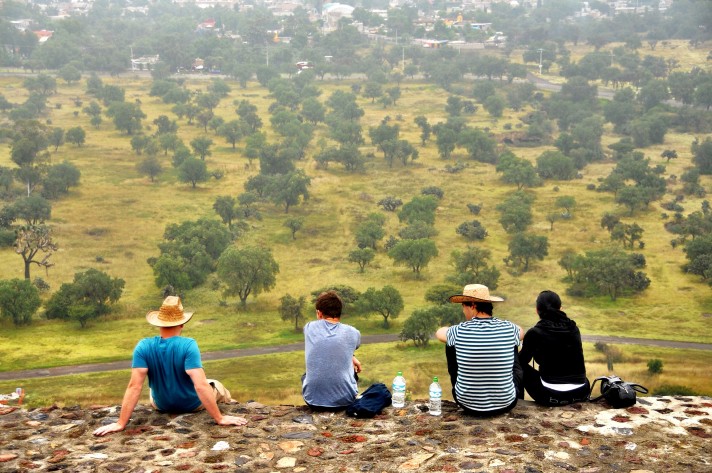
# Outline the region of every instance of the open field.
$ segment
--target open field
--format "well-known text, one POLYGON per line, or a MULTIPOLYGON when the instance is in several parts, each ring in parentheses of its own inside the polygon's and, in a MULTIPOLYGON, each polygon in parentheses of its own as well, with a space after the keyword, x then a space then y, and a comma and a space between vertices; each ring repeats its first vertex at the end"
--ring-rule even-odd
MULTIPOLYGON (((304 368, 303 351, 204 363, 207 374, 224 382, 235 398, 242 402, 250 400, 273 404, 302 404, 300 378, 304 368)), ((435 341, 426 349, 417 349, 409 345, 398 343, 363 345, 357 353, 365 368, 360 377, 359 386, 361 391, 376 381, 388 384, 397 371, 402 370, 408 382, 408 396, 412 399, 426 399, 428 386, 434 376, 438 376, 446 399, 452 400, 450 380, 448 376, 443 346, 435 341)), ((707 371, 712 359, 712 352, 627 346, 619 346, 623 353, 623 361, 614 364, 614 372, 625 380, 638 382, 652 391, 664 385, 683 385, 698 393, 711 393, 712 387, 707 371), (663 360, 663 374, 652 375, 647 372, 646 362, 654 357, 663 360)), ((31 407, 57 404, 61 406, 103 404, 119 404, 129 378, 129 370, 103 373, 8 382, 0 382, 0 393, 9 393, 20 385, 27 391, 26 404, 31 407)), ((589 344, 584 344, 584 348, 589 379, 608 374, 604 357, 589 344)), ((147 382, 140 402, 148 403, 147 382)))
MULTIPOLYGON (((670 200, 682 185, 668 185, 668 195, 633 217, 613 202, 612 194, 586 191, 587 184, 595 184, 612 170, 614 162, 600 162, 583 168, 581 180, 547 183, 528 191, 535 195, 533 233, 549 237, 549 256, 521 275, 510 274, 501 260, 507 256, 509 237, 498 222, 499 214, 494 207, 516 187, 502 183, 493 166, 468 160, 461 150, 449 163, 440 159, 432 139, 420 152, 418 160, 404 168, 399 162, 389 168, 378 151, 362 173, 349 173, 332 164, 329 169, 317 169, 311 157, 318 151, 318 139, 327 135, 325 125, 320 124, 306 159, 297 163, 312 179, 310 200, 285 212, 283 208, 262 204, 263 221, 250 221, 251 229, 235 243, 269 246, 281 268, 274 291, 249 299, 246 310, 238 307, 234 299, 226 299, 210 282, 186 295, 186 306, 197 313, 186 334, 197 339, 203 351, 293 342, 302 337, 277 314, 278 299, 286 294, 297 297, 329 284, 347 284, 359 290, 391 284, 399 289, 407 307, 389 330, 396 333, 413 310, 425 306, 424 293, 429 287, 443 282, 450 271, 450 251, 467 247, 468 243, 454 232, 459 223, 478 218, 490 234, 479 246, 492 250, 492 262, 503 272, 496 293, 508 299, 495 313, 527 328, 535 323, 534 299, 542 288, 562 293, 566 310, 586 333, 712 343, 712 299, 709 286, 696 277, 683 274, 684 253, 669 246, 672 235, 664 230, 659 203, 670 200), (375 260, 362 274, 346 257, 354 247, 353 230, 362 217, 380 210, 375 202, 390 194, 406 202, 427 186, 440 186, 445 192, 436 216, 438 255, 417 279, 407 267, 395 267, 380 246, 375 260), (606 248, 612 243, 599 222, 604 212, 613 212, 644 227, 646 273, 653 283, 643 294, 611 302, 608 298, 578 299, 565 296, 564 272, 557 262, 566 249, 587 250, 606 248), (572 220, 556 222, 552 232, 545 218, 561 195, 574 195, 577 203, 572 220), (283 223, 291 215, 306 219, 295 241, 283 223), (444 166, 462 160, 468 167, 457 175, 444 172, 444 166), (477 218, 467 212, 467 203, 483 203, 482 213, 477 218)), ((226 171, 224 178, 200 184, 196 190, 178 181, 169 156, 159 155, 166 172, 153 184, 134 169, 140 158, 134 155, 127 136, 116 131, 107 117, 97 131, 74 101, 78 97, 88 105, 84 84, 58 84, 58 93, 50 97, 47 115, 53 126, 68 128, 81 125, 87 132, 87 143, 81 147, 65 144, 52 154, 52 162, 71 161, 82 171, 81 185, 53 205, 51 224, 61 247, 48 274, 34 269, 32 275, 44 278, 54 292, 78 271, 93 267, 126 280, 124 295, 113 314, 81 330, 77 324, 45 320, 38 316, 31 327, 16 328, 7 320, 0 320, 0 371, 126 359, 139 338, 155 333, 143 319, 147 310, 159 306, 161 298, 146 258, 159 255, 157 245, 167 224, 204 217, 217 218, 211 206, 217 196, 242 194, 244 181, 259 170, 257 161, 248 168, 239 143, 236 152, 221 138, 208 133, 215 143, 207 167, 226 171)), ((444 107, 448 93, 428 83, 407 81, 401 85, 402 95, 395 107, 386 109, 362 97, 364 136, 387 115, 401 127, 401 137, 419 144, 419 131, 412 118, 424 114, 432 125, 446 118, 444 107)), ((64 398, 84 402, 103 402, 123 392, 125 373, 81 377, 55 384, 50 380, 32 382, 33 391, 48 383, 47 393, 56 392, 57 384, 66 386, 64 398), (98 383, 95 400, 83 397, 80 390, 67 386, 98 383)), ((298 390, 284 387, 301 373, 303 361, 295 355, 280 355, 271 383, 262 392, 255 386, 246 388, 259 400, 264 396, 297 402, 298 390)), ((168 105, 148 95, 150 80, 129 75, 104 81, 126 88, 126 101, 140 100, 148 125, 161 114, 174 118, 168 105)), ((267 90, 251 82, 246 90, 231 82, 231 97, 222 100, 215 113, 229 120, 236 118, 232 101, 246 99, 257 106, 272 140, 267 110, 272 101, 267 90)), ((642 150, 656 164, 666 164, 659 154, 665 149, 676 149, 680 157, 666 165, 665 176, 680 175, 691 166, 690 135, 668 133, 665 144, 642 150)), ((439 373, 444 377, 444 362, 439 351, 388 347, 388 356, 424 365, 417 379, 439 373)), ((494 120, 480 107, 467 123, 506 137, 506 124, 517 130, 527 109, 517 113, 506 109, 503 118, 494 120)), ((255 365, 242 361, 209 364, 232 384, 239 386, 255 373, 269 372, 259 359, 255 365), (240 371, 243 364, 254 367, 240 371)), ((0 279, 22 277, 22 259, 7 248, 0 250, 0 279)), ((0 77, 0 92, 16 104, 27 96, 20 77, 0 77)), ((712 377, 703 369, 670 382, 699 388, 701 392, 712 393, 712 377)), ((380 315, 344 319, 365 333, 382 333, 380 315)), ((648 352, 619 374, 641 380, 647 359, 662 356, 648 352)), ((348 90, 354 81, 316 82, 325 100, 335 89, 348 90)), ((204 134, 202 129, 179 120, 179 134, 185 143, 204 134)), ((512 149, 517 155, 532 160, 552 146, 512 149)), ((400 363, 396 359, 371 379, 388 380, 400 363)), ((396 234, 400 226, 396 215, 387 213, 387 235, 396 234)), ((686 213, 699 209, 702 199, 688 198, 682 203, 686 213)), ((11 166, 8 146, 0 147, 0 165, 11 166)), ((208 80, 192 80, 187 85, 190 90, 204 89, 208 80)), ((607 144, 619 140, 609 130, 603 141, 607 144)), ((670 354, 697 360, 698 353, 670 354)), ((710 191, 712 179, 707 175, 702 182, 710 191)), ((687 366, 679 357, 673 366, 687 366)), ((472 84, 460 84, 467 91, 472 84)))

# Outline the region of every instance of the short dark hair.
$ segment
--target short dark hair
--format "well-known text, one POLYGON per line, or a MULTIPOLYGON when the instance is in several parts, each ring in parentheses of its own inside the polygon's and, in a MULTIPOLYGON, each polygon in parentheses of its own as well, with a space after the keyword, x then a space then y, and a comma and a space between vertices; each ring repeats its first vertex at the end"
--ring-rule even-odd
POLYGON ((493 304, 489 302, 481 302, 477 301, 479 302, 474 302, 475 309, 478 313, 479 312, 485 313, 491 316, 493 315, 493 304))
POLYGON ((321 312, 324 316, 336 318, 340 318, 342 311, 343 304, 339 295, 334 291, 327 291, 320 294, 317 298, 315 306, 317 310, 321 312))

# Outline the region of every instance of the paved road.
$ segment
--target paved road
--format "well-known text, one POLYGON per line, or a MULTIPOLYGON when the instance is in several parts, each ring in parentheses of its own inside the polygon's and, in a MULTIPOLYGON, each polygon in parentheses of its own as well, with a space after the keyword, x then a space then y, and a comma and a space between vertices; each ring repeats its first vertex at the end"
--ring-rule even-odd
MULTIPOLYGON (((130 369, 130 360, 112 362, 77 365, 9 372, 0 372, 0 381, 19 380, 78 374, 130 369)), ((712 350, 712 344, 674 341, 607 336, 589 335, 582 335, 583 341, 588 342, 601 342, 613 344, 640 345, 655 346, 667 348, 704 350, 712 350)), ((202 357, 204 361, 229 359, 250 356, 299 351, 304 349, 303 342, 284 345, 219 351, 202 353, 202 357)), ((363 335, 362 344, 394 342, 399 340, 398 334, 363 335)))

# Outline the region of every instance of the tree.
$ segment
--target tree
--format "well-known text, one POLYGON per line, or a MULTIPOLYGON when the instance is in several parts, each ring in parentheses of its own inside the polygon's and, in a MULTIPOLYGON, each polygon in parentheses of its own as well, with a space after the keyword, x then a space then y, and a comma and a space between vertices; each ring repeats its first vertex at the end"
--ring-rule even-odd
POLYGON ((500 274, 499 270, 493 266, 489 266, 489 260, 491 256, 490 250, 474 247, 468 247, 465 251, 455 250, 451 253, 450 263, 455 271, 446 279, 459 287, 476 281, 485 285, 494 290, 498 287, 498 281, 500 274))
POLYGON ((432 128, 425 116, 420 115, 420 116, 415 117, 414 121, 421 130, 421 136, 420 134, 421 142, 421 146, 425 146, 426 143, 430 136, 432 128))
POLYGON ((200 157, 200 159, 204 161, 206 156, 210 156, 212 154, 210 150, 210 146, 212 146, 213 142, 211 138, 204 136, 200 136, 202 137, 197 137, 190 142, 191 147, 194 153, 200 157))
POLYGON ((483 104, 483 106, 492 117, 497 118, 501 117, 506 106, 506 100, 502 97, 496 94, 487 98, 483 104))
POLYGON ((141 110, 138 104, 125 102, 112 102, 106 111, 107 116, 113 119, 115 127, 119 130, 124 131, 129 135, 130 135, 142 129, 141 120, 147 117, 141 110))
POLYGON ((73 127, 67 130, 66 135, 66 140, 71 143, 79 147, 80 147, 85 143, 86 133, 83 128, 78 126, 79 127, 73 127))
POLYGON ((326 110, 319 100, 313 97, 309 97, 302 102, 302 106, 301 115, 309 122, 315 125, 320 122, 323 122, 325 119, 326 110))
POLYGON ((695 142, 692 146, 693 160, 696 166, 699 170, 701 174, 706 175, 712 174, 712 138, 707 137, 702 143, 695 142))
POLYGON ((536 169, 539 176, 543 179, 570 180, 576 177, 577 171, 573 160, 559 151, 548 150, 542 153, 537 159, 537 165, 536 169))
POLYGON ((153 183, 158 175, 160 175, 163 170, 159 160, 154 156, 148 156, 137 164, 137 171, 140 173, 149 177, 151 182, 153 183))
POLYGON ((74 65, 68 64, 64 66, 59 70, 59 75, 62 79, 66 81, 67 84, 81 80, 81 73, 74 65))
POLYGON ((193 288, 203 283, 209 274, 215 270, 217 259, 233 240, 233 236, 229 230, 216 220, 200 219, 196 221, 185 221, 178 224, 168 225, 164 233, 164 239, 159 245, 161 254, 158 258, 149 260, 154 272, 156 283, 159 287, 171 286, 180 291, 193 288))
POLYGON ((399 230, 398 234, 401 239, 409 239, 413 240, 425 238, 431 238, 438 235, 438 231, 432 226, 422 221, 418 220, 399 230))
POLYGON ((356 242, 359 248, 370 248, 376 251, 376 245, 385 235, 385 230, 383 229, 386 219, 384 215, 379 213, 370 213, 363 222, 358 225, 355 231, 355 236, 356 242))
POLYGON ((432 259, 438 255, 438 251, 434 242, 429 239, 419 239, 417 240, 404 240, 400 241, 392 248, 388 252, 388 256, 392 258, 396 265, 403 264, 411 267, 412 271, 416 274, 416 277, 420 278, 420 271, 425 268, 432 259))
POLYGON ((190 183, 192 188, 196 188, 197 183, 207 181, 209 177, 205 161, 191 157, 186 159, 185 159, 178 169, 178 177, 181 182, 190 183))
POLYGON ((625 249, 627 247, 633 249, 636 241, 638 241, 641 248, 643 244, 642 239, 644 229, 636 223, 630 224, 618 223, 611 229, 610 234, 611 240, 616 241, 621 241, 625 249))
POLYGON ((279 174, 272 177, 268 189, 268 194, 273 202, 278 205, 284 205, 285 213, 289 213, 289 207, 299 204, 300 199, 308 200, 309 196, 308 188, 311 186, 311 178, 305 174, 303 170, 300 169, 286 174, 279 174))
POLYGON ((676 150, 666 149, 661 153, 661 157, 665 158, 669 164, 671 159, 675 159, 678 158, 678 154, 677 154, 676 150))
POLYGON ((656 359, 652 359, 648 360, 647 364, 648 372, 651 374, 659 374, 663 372, 663 361, 659 359, 655 358, 656 359))
POLYGON ((641 264, 640 255, 626 253, 622 250, 613 248, 586 252, 585 256, 577 255, 575 264, 576 270, 573 279, 573 283, 567 292, 572 295, 601 294, 608 295, 613 302, 619 295, 627 293, 635 293, 643 291, 650 285, 650 281, 644 272, 637 270, 644 265, 644 257, 641 264))
POLYGON ((519 191, 524 187, 533 187, 541 184, 541 180, 537 174, 532 164, 527 160, 516 156, 510 152, 505 152, 500 158, 496 168, 497 172, 502 173, 502 180, 507 183, 516 184, 519 191))
POLYGON ((24 276, 26 280, 30 280, 30 265, 35 264, 48 270, 54 264, 49 262, 49 259, 58 248, 58 244, 53 241, 51 227, 43 224, 27 225, 19 227, 16 231, 16 236, 14 244, 14 251, 23 258, 24 264, 24 276), (40 260, 39 253, 45 254, 40 260))
POLYGON ((509 244, 510 259, 516 267, 522 267, 522 271, 526 272, 529 268, 530 261, 535 260, 541 260, 548 255, 548 240, 546 236, 539 236, 522 232, 514 235, 509 244))
POLYGON ((366 266, 374 259, 375 255, 375 251, 371 248, 358 248, 351 251, 348 256, 348 261, 358 264, 360 273, 363 273, 366 266))
POLYGON ((9 212, 13 220, 20 219, 24 221, 26 225, 33 226, 43 224, 51 218, 51 203, 46 199, 40 196, 32 195, 33 196, 18 198, 9 208, 9 212))
POLYGON ((280 270, 269 249, 256 247, 247 247, 241 250, 233 246, 228 248, 223 252, 218 260, 217 267, 218 276, 226 287, 224 293, 228 296, 238 296, 242 307, 246 306, 246 301, 249 295, 257 296, 262 292, 268 291, 276 285, 276 275, 280 270))
POLYGON ((55 151, 57 151, 59 146, 65 143, 65 133, 63 129, 59 127, 54 127, 49 136, 49 143, 54 146, 55 151))
POLYGON ((33 316, 41 305, 41 301, 38 289, 27 279, 0 280, 0 313, 4 317, 12 319, 13 323, 17 326, 30 324, 33 316))
POLYGON ((46 176, 43 182, 42 196, 48 199, 53 199, 68 193, 70 187, 78 186, 80 181, 81 173, 75 165, 66 161, 62 161, 64 162, 48 167, 46 176))
POLYGON ((438 326, 437 310, 427 309, 419 309, 414 311, 411 315, 405 322, 401 331, 400 336, 401 341, 413 340, 415 345, 421 347, 426 347, 430 339, 438 326))
POLYGON ((302 227, 304 222, 303 218, 295 217, 287 219, 284 223, 284 226, 290 230, 293 240, 296 240, 296 234, 302 227))
POLYGON ((306 304, 306 300, 304 296, 301 296, 297 299, 288 294, 280 298, 280 304, 279 311, 281 319, 284 321, 294 322, 295 326, 295 332, 300 332, 300 325, 304 320, 304 316, 303 311, 306 304))
POLYGON ((396 319, 404 307, 404 301, 397 289, 390 285, 386 285, 380 290, 370 287, 363 293, 359 299, 359 303, 363 308, 364 312, 377 312, 384 318, 383 327, 387 329, 390 326, 389 319, 396 319))
POLYGON ((480 162, 493 164, 497 162, 496 142, 483 131, 479 129, 470 128, 466 128, 459 134, 458 141, 458 145, 467 149, 469 157, 474 160, 480 162))
POLYGON ((499 222, 507 233, 515 233, 522 232, 531 224, 532 220, 531 205, 533 197, 518 191, 496 206, 496 208, 501 214, 499 222))
POLYGON ((570 216, 573 210, 576 206, 576 201, 574 196, 561 196, 556 198, 555 205, 559 208, 563 208, 568 216, 570 216))
POLYGON ((365 84, 364 90, 364 96, 372 99, 372 103, 374 103, 376 98, 380 97, 383 94, 382 85, 376 82, 370 81, 365 84))
POLYGON ((232 145, 232 149, 234 150, 238 141, 244 136, 246 129, 245 123, 238 120, 233 120, 223 124, 218 128, 217 133, 226 139, 226 141, 232 145))
POLYGON ((407 203, 406 203, 398 213, 399 221, 410 224, 416 221, 422 221, 430 225, 434 225, 435 221, 435 212, 438 206, 438 200, 436 197, 429 195, 424 196, 415 196, 407 203))
POLYGON ((76 273, 73 282, 69 284, 65 283, 60 288, 49 300, 47 306, 47 318, 51 318, 77 320, 82 328, 86 327, 89 321, 109 312, 110 306, 120 300, 126 282, 120 278, 112 278, 107 274, 96 269, 89 269, 85 271, 76 273))
POLYGON ((213 204, 213 208, 217 214, 221 217, 222 221, 227 225, 229 229, 232 229, 232 221, 237 217, 238 213, 236 210, 236 199, 230 196, 218 196, 213 204))

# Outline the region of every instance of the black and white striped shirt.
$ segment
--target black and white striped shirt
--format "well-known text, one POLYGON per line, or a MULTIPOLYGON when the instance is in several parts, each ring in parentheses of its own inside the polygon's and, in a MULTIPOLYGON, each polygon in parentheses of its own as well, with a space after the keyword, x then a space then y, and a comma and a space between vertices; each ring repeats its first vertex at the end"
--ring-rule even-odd
POLYGON ((472 320, 450 327, 447 332, 447 345, 455 347, 458 368, 455 389, 458 402, 469 409, 477 411, 490 411, 507 407, 516 399, 516 392, 513 380, 514 347, 520 345, 520 334, 518 326, 512 322, 495 318, 473 318, 472 320))

